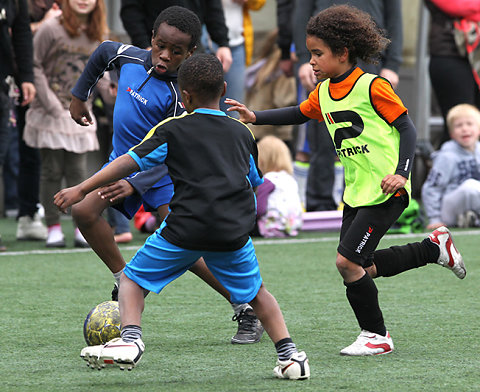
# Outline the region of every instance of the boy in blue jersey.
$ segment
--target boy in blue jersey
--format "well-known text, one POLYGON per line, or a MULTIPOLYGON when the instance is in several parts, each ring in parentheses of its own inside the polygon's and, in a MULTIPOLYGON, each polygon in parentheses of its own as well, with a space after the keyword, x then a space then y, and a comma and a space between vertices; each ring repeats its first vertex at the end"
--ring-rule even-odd
MULTIPOLYGON (((113 118, 114 129, 112 142, 113 150, 110 156, 109 162, 122 155, 142 140, 151 128, 164 119, 184 113, 184 109, 176 83, 177 69, 184 60, 192 55, 201 34, 200 22, 194 13, 182 7, 169 7, 159 15, 153 27, 152 50, 148 51, 116 42, 104 41, 92 55, 84 71, 72 91, 73 96, 70 108, 72 117, 77 123, 88 125, 92 120, 85 102, 97 82, 107 70, 117 71, 118 81, 118 89, 113 118)), ((102 212, 108 207, 112 205, 129 218, 132 218, 142 203, 147 211, 156 209, 162 219, 167 215, 173 187, 165 166, 161 165, 146 172, 139 173, 104 188, 102 193, 90 193, 83 201, 72 208, 72 215, 82 233, 92 248, 112 272, 116 280, 116 286, 112 295, 115 301, 117 288, 125 263, 108 223, 102 216, 102 212)), ((235 312, 234 318, 240 325, 236 336, 232 339, 232 343, 254 343, 260 340, 263 329, 248 304, 232 304, 235 312)), ((230 300, 230 294, 217 281, 206 266, 202 259, 192 265, 191 270, 226 298, 230 300)))
POLYGON ((141 317, 144 306, 143 288, 159 293, 165 286, 185 272, 201 256, 219 282, 230 292, 233 301, 250 303, 275 345, 278 357, 274 375, 280 378, 305 379, 310 375, 308 360, 304 352, 298 352, 289 334, 276 299, 264 288, 252 241, 248 234, 254 225, 256 213, 254 188, 263 182, 258 166, 255 138, 247 126, 220 111, 219 100, 226 90, 221 63, 213 55, 201 54, 186 60, 179 71, 179 83, 183 100, 189 114, 165 120, 153 129, 141 143, 77 186, 63 190, 55 195, 55 203, 61 211, 78 202, 95 189, 139 170, 147 170, 153 166, 165 163, 174 184, 174 193, 170 205, 171 211, 161 226, 146 242, 124 269, 119 290, 119 302, 122 329, 121 336, 103 345, 85 347, 80 354, 92 368, 100 369, 108 364, 131 369, 140 361, 145 346, 142 340, 141 317))

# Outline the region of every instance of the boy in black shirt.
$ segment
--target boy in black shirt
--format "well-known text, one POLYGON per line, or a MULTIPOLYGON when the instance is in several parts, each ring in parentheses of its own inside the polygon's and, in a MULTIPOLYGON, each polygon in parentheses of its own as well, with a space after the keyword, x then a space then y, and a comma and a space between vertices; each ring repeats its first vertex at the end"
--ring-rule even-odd
POLYGON ((275 345, 279 357, 273 373, 279 378, 304 379, 310 375, 308 360, 304 352, 298 352, 289 334, 279 307, 275 299, 263 286, 253 244, 248 234, 253 227, 255 219, 255 197, 253 188, 262 183, 261 173, 257 167, 257 149, 253 135, 246 125, 228 116, 219 109, 219 99, 226 92, 221 63, 214 56, 203 54, 188 58, 179 70, 178 81, 183 101, 189 114, 165 120, 152 129, 141 143, 81 184, 61 191, 55 197, 55 204, 63 210, 83 199, 87 193, 138 170, 145 170, 162 163, 166 164, 174 185, 174 194, 170 204, 171 211, 159 229, 150 237, 126 267, 121 279, 119 298, 122 329, 120 337, 104 345, 85 347, 80 354, 94 369, 110 364, 131 370, 138 362, 144 351, 140 322, 144 303, 143 288, 158 293, 169 283, 185 272, 199 257, 203 257, 208 267, 220 283, 230 292, 232 302, 239 303, 249 302, 275 345))

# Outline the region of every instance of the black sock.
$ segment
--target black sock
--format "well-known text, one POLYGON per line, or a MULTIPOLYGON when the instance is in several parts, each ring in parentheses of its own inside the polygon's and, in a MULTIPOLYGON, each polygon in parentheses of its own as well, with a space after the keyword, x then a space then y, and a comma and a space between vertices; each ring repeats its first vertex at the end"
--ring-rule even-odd
POLYGON ((127 342, 131 342, 136 340, 142 337, 142 330, 140 326, 134 325, 127 325, 127 326, 121 328, 121 337, 123 341, 127 342))
POLYGON ((411 269, 424 266, 428 263, 435 263, 439 256, 439 249, 437 245, 431 242, 429 238, 425 238, 422 242, 411 243, 401 246, 393 246, 389 248, 380 250, 374 252, 374 261, 377 272, 377 276, 390 277, 411 269))
POLYGON ((289 337, 290 338, 286 338, 282 339, 276 343, 275 342, 275 347, 277 352, 278 358, 281 361, 286 361, 291 358, 293 354, 294 354, 299 351, 295 347, 297 346, 293 343, 293 340, 289 337))
POLYGON ((346 292, 347 298, 354 312, 360 327, 362 329, 385 336, 386 336, 386 330, 382 313, 379 306, 378 299, 378 291, 372 278, 366 273, 362 278, 354 282, 348 283, 344 283, 346 287, 346 292))

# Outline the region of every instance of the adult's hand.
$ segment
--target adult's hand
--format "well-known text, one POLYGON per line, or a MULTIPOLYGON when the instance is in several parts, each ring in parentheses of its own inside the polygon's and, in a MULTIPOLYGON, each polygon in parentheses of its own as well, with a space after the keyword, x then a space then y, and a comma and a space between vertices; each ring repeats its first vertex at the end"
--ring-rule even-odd
POLYGON ((21 82, 21 87, 23 98, 22 103, 21 101, 21 106, 25 106, 32 102, 36 94, 36 89, 32 82, 24 82, 22 84, 21 82))
POLYGON ((302 85, 307 92, 308 93, 314 90, 318 82, 313 71, 312 66, 308 63, 304 63, 299 67, 298 74, 299 80, 302 85))
POLYGON ((222 64, 224 73, 228 72, 231 66, 233 61, 231 51, 229 47, 219 47, 216 52, 216 56, 220 61, 222 64))

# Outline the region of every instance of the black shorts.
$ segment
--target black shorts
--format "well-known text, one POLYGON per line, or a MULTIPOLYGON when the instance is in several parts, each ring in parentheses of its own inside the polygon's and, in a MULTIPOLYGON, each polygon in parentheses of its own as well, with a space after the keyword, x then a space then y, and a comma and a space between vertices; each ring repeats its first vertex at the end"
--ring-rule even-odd
POLYGON ((382 238, 391 226, 397 220, 408 205, 409 201, 408 195, 403 189, 383 203, 378 205, 353 208, 345 204, 344 209, 340 237, 340 243, 336 251, 349 260, 365 268, 371 266, 373 262, 373 254, 382 238))

